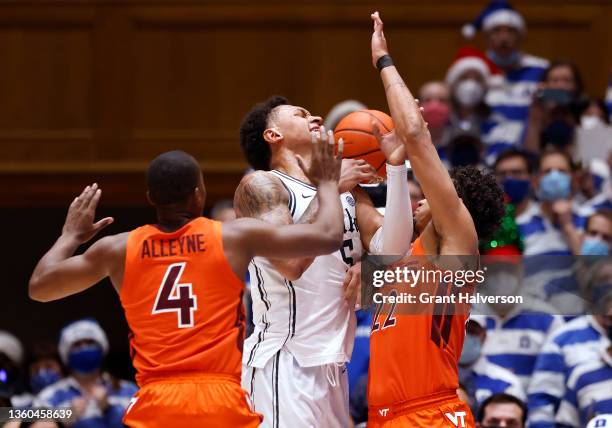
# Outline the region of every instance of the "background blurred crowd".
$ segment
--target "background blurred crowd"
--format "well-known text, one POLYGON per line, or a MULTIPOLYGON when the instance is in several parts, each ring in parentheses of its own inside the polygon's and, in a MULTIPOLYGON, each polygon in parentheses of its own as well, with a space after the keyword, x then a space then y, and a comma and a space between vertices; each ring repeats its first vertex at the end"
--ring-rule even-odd
MULTIPOLYGON (((612 73, 609 87, 596 94, 586 94, 583 88, 580 65, 560 59, 547 60, 521 51, 521 41, 528 36, 524 18, 505 1, 493 1, 476 20, 461 29, 467 39, 482 30, 488 46, 484 52, 470 46, 460 48, 439 80, 428 82, 416 91, 437 150, 448 167, 474 165, 493 172, 506 193, 507 210, 500 229, 494 240, 482 243, 482 254, 514 256, 488 275, 487 282, 496 293, 527 294, 538 303, 532 306, 500 305, 476 308, 466 327, 467 333, 460 364, 461 393, 483 426, 534 427, 584 427, 595 416, 612 412, 612 260, 608 257, 612 243, 612 126, 612 73)), ((34 406, 73 408, 74 417, 62 423, 77 427, 121 427, 121 416, 137 386, 104 370, 103 360, 109 349, 106 334, 95 320, 84 319, 64 327, 57 342, 42 343, 25 352, 18 338, 5 331, 0 331, 0 407, 28 408, 34 406)), ((367 419, 366 391, 371 311, 357 311, 358 326, 352 361, 349 366, 352 417, 358 425, 367 419)), ((325 126, 332 129, 347 113, 367 107, 352 99, 339 104, 327 114, 325 126)), ((211 216, 223 221, 234 218, 231 201, 223 201, 214 206, 211 216)), ((413 209, 423 197, 416 177, 408 175, 413 209)), ((367 188, 377 206, 385 207, 383 184, 367 188)), ((57 421, 35 427, 64 426, 57 421)), ((31 426, 18 422, 8 426, 31 426)))

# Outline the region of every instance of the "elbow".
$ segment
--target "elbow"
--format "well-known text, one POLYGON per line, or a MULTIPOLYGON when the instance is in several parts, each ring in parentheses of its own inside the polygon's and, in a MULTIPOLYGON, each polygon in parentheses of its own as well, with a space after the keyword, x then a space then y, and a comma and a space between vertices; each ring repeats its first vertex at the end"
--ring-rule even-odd
POLYGON ((343 230, 334 230, 329 232, 325 234, 326 238, 326 244, 325 242, 327 254, 340 250, 343 245, 343 230))
POLYGON ((40 302, 48 302, 52 300, 47 296, 42 287, 39 280, 33 277, 29 280, 28 291, 29 298, 35 301, 40 302))

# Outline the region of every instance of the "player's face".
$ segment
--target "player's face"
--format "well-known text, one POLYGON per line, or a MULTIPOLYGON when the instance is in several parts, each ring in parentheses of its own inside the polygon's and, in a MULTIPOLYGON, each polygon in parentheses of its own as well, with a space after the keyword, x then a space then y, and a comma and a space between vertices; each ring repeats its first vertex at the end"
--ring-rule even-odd
POLYGON ((485 412, 485 415, 482 422, 482 427, 487 427, 492 426, 496 427, 519 428, 523 428, 522 417, 522 411, 520 407, 513 403, 495 403, 487 405, 485 412))
POLYGON ((431 212, 428 204, 426 199, 423 199, 418 202, 418 206, 413 215, 415 222, 415 229, 419 234, 422 233, 425 227, 431 220, 431 212))
POLYGON ((311 143, 311 131, 317 132, 322 124, 322 118, 319 116, 313 116, 309 111, 302 107, 287 105, 281 105, 276 108, 270 124, 282 135, 283 144, 290 148, 301 146, 311 143))

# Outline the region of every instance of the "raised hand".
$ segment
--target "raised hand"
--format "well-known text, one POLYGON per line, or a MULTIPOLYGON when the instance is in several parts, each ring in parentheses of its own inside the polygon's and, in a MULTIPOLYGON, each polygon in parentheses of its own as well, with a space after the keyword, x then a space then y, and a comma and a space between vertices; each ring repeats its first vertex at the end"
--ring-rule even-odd
POLYGON ((339 180, 343 149, 343 139, 339 140, 336 154, 334 153, 336 148, 334 139, 333 130, 326 131, 324 126, 321 126, 319 132, 311 132, 312 150, 312 157, 310 167, 306 167, 305 163, 302 158, 298 155, 297 160, 300 167, 308 178, 315 186, 319 186, 322 182, 333 182, 337 185, 339 180))
POLYGON ((371 40, 372 61, 374 68, 376 68, 376 64, 379 58, 383 56, 388 54, 387 42, 386 41, 383 30, 383 23, 380 17, 378 12, 374 12, 371 16, 373 23, 373 29, 374 29, 371 40))
POLYGON ((344 193, 350 191, 358 184, 362 182, 369 182, 375 178, 376 178, 376 170, 363 159, 342 159, 341 170, 339 182, 339 193, 344 193))
POLYGON ((79 196, 73 200, 69 208, 68 212, 62 232, 63 236, 68 236, 75 239, 81 244, 87 242, 97 234, 100 230, 109 225, 114 221, 112 217, 107 217, 95 223, 94 224, 95 212, 101 196, 101 190, 95 182, 92 186, 87 186, 79 196))
POLYGON ((406 153, 404 143, 397 136, 394 131, 389 132, 385 134, 382 134, 378 125, 373 121, 372 123, 373 133, 379 143, 381 150, 385 156, 387 161, 390 165, 403 165, 406 160, 406 153))

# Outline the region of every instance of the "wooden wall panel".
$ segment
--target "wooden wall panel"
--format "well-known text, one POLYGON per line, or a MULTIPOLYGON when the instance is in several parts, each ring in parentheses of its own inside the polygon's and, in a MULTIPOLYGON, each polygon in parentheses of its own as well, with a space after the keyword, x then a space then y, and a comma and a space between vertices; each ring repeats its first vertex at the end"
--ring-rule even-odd
MULTIPOLYGON (((339 100, 357 98, 374 108, 385 109, 384 94, 370 62, 369 49, 371 3, 359 0, 319 0, 307 3, 266 0, 261 2, 208 0, 9 1, 0 2, 0 126, 0 205, 58 204, 68 200, 73 189, 97 175, 108 181, 113 191, 105 194, 106 201, 117 204, 142 204, 142 175, 149 159, 163 151, 177 148, 192 152, 201 162, 214 198, 232 194, 226 183, 236 183, 245 167, 238 143, 238 126, 245 112, 257 101, 278 93, 322 116, 339 100)), ((518 0, 514 3, 529 23, 524 50, 548 58, 566 58, 576 62, 583 71, 588 92, 603 96, 612 62, 612 3, 602 0, 518 0)), ((460 37, 460 26, 476 17, 485 0, 440 0, 433 2, 409 0, 377 2, 376 7, 383 13, 394 58, 410 86, 416 90, 424 81, 442 78, 456 49, 467 42, 460 37)), ((482 36, 473 41, 483 48, 482 36)))

